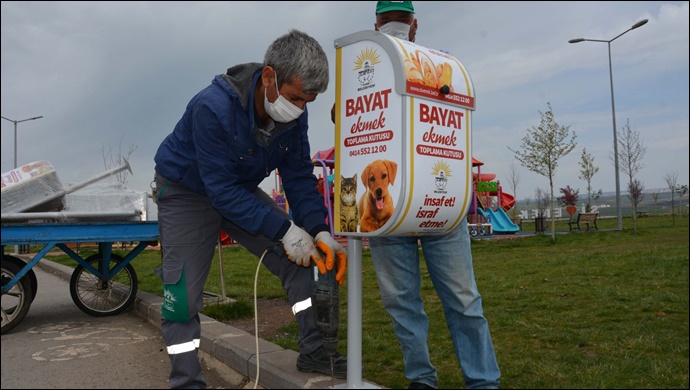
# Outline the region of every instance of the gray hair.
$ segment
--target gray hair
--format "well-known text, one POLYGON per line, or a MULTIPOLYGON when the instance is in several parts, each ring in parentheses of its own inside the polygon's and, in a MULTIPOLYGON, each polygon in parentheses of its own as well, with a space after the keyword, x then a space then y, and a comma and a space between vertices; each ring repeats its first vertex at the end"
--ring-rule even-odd
POLYGON ((286 34, 278 38, 269 46, 264 57, 263 65, 273 67, 278 74, 278 84, 291 83, 296 75, 301 79, 304 93, 309 94, 321 93, 326 91, 329 80, 329 70, 327 57, 320 44, 312 37, 298 30, 292 29, 286 34))

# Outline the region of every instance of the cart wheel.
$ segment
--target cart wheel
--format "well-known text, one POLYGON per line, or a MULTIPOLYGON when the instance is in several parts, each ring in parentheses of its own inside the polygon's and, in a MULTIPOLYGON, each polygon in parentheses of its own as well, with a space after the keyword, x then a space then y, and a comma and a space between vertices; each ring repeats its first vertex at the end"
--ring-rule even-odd
MULTIPOLYGON (((33 296, 31 289, 31 278, 23 277, 6 293, 2 293, 1 301, 2 309, 1 334, 7 333, 22 321, 26 315, 30 307, 33 296)), ((2 271, 0 278, 3 287, 9 283, 22 269, 24 265, 20 265, 13 261, 6 261, 4 256, 1 267, 2 271)))
POLYGON ((476 237, 478 233, 476 228, 474 227, 472 227, 470 231, 470 235, 473 237, 476 237))
MULTIPOLYGON (((73 300, 79 309, 90 315, 99 317, 118 314, 125 310, 135 299, 138 286, 137 274, 131 264, 128 264, 108 281, 103 280, 90 272, 80 265, 75 268, 70 280, 70 293, 73 300)), ((103 256, 99 253, 88 257, 85 261, 95 268, 100 270, 99 266, 103 256)), ((108 269, 113 269, 124 260, 119 256, 112 253, 108 269)))
POLYGON ((480 232, 479 234, 483 236, 484 235, 486 234, 486 231, 484 227, 482 227, 480 228, 480 232))
MULTIPOLYGON (((32 294, 31 301, 32 303, 37 293, 37 289, 38 287, 37 282, 37 278, 33 269, 30 269, 24 277, 28 276, 31 284, 31 288, 32 294)), ((10 261, 15 262, 19 267, 20 265, 20 270, 27 264, 19 258, 3 254, 2 261, 10 261)))

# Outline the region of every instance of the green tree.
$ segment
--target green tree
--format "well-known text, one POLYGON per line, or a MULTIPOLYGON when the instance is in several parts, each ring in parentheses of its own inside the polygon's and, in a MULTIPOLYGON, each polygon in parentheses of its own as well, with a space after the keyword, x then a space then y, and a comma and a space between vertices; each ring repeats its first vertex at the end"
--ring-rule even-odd
POLYGON ((540 111, 541 119, 539 126, 527 129, 527 135, 522 138, 521 150, 514 150, 508 147, 515 155, 516 159, 525 167, 532 171, 548 178, 550 191, 551 219, 551 231, 552 241, 555 241, 555 206, 554 187, 553 183, 559 160, 571 152, 576 146, 576 134, 570 130, 570 126, 560 126, 555 120, 551 105, 547 103, 549 110, 545 112, 540 111))
POLYGON ((631 129, 628 118, 625 126, 623 126, 622 130, 618 135, 618 140, 619 146, 618 151, 620 164, 619 167, 628 177, 628 190, 632 208, 633 230, 636 235, 637 219, 637 208, 642 199, 644 187, 641 182, 635 179, 636 174, 645 166, 642 161, 646 152, 646 148, 640 138, 640 133, 631 129))
POLYGON ((595 201, 601 195, 602 191, 601 188, 593 193, 592 188, 591 182, 594 175, 599 172, 599 167, 594 164, 594 158, 591 154, 587 153, 586 148, 583 148, 579 164, 581 168, 578 178, 586 181, 587 185, 587 203, 585 207, 585 212, 591 212, 591 201, 594 194, 595 201))
POLYGON ((637 213, 635 210, 637 209, 637 205, 641 202, 644 197, 644 191, 645 187, 638 179, 634 179, 628 183, 628 188, 629 198, 633 205, 633 233, 636 234, 637 232, 637 226, 636 222, 637 218, 637 213))

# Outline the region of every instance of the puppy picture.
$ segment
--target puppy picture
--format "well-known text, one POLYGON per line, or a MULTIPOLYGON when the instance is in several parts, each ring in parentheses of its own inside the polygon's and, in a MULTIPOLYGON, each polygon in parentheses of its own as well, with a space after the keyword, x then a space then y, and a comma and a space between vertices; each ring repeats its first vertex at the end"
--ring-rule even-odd
POLYGON ((358 211, 360 218, 360 232, 372 232, 377 230, 383 226, 392 215, 395 208, 392 197, 389 192, 389 186, 394 184, 398 166, 395 162, 388 160, 376 160, 367 165, 362 172, 361 178, 364 185, 365 192, 360 198, 358 202, 358 211))

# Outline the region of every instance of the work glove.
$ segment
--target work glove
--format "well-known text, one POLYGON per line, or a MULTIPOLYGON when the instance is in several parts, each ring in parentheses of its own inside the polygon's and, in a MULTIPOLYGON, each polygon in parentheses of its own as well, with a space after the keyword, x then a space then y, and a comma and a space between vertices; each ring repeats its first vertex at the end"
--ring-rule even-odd
POLYGON ((322 231, 316 235, 316 245, 319 250, 325 254, 326 258, 325 265, 321 257, 315 257, 314 260, 318 268, 320 273, 324 274, 328 271, 332 270, 337 259, 337 270, 335 278, 339 285, 342 285, 344 281, 347 262, 347 255, 345 250, 327 231, 322 231))
POLYGON ((299 265, 306 266, 310 266, 310 258, 320 258, 319 254, 314 244, 313 238, 305 231, 290 221, 291 223, 290 227, 284 236, 281 240, 287 256, 291 261, 299 265))

